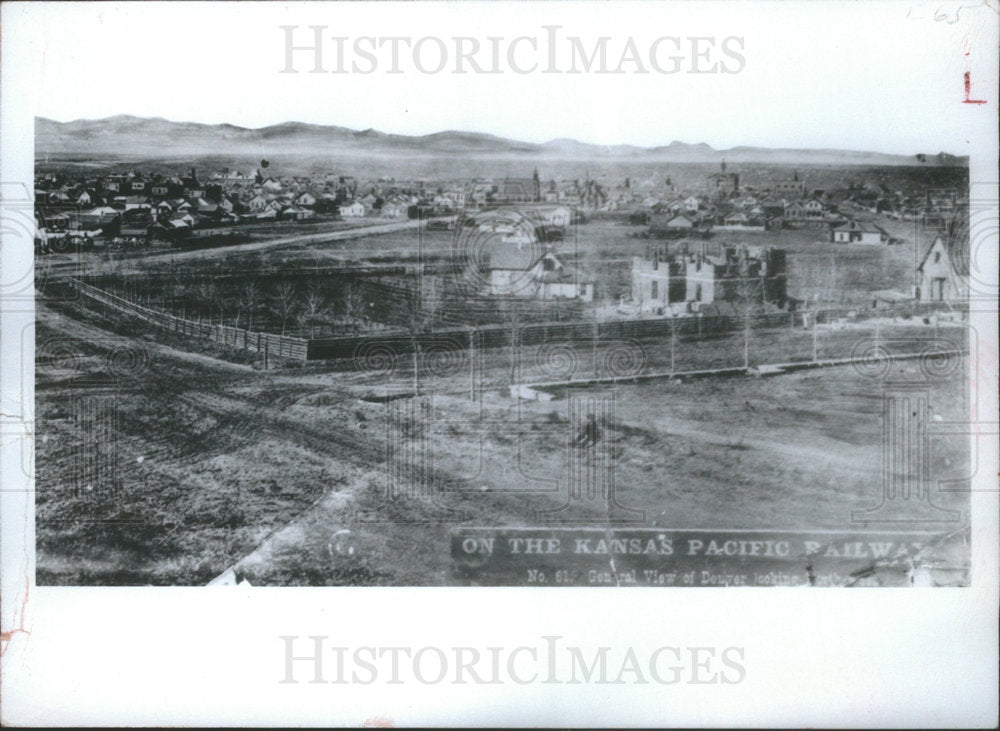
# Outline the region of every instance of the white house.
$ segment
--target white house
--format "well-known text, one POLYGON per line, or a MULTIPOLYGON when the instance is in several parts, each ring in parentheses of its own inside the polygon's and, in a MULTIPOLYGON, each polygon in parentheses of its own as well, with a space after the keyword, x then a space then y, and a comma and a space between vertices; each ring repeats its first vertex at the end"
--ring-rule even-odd
POLYGON ((386 218, 404 218, 407 214, 407 206, 404 204, 393 202, 387 202, 382 207, 380 213, 381 217, 386 218))
POLYGON ((789 220, 818 220, 823 218, 824 214, 824 210, 822 204, 818 201, 814 199, 796 201, 785 208, 785 218, 789 220))
POLYGON ((344 218, 363 217, 365 214, 365 207, 360 201, 352 201, 352 202, 339 206, 339 212, 341 217, 344 218))
POLYGON ((831 241, 835 243, 887 244, 889 240, 889 234, 874 224, 865 224, 852 220, 832 229, 831 234, 831 241))
POLYGON ((917 268, 916 275, 917 281, 914 294, 917 301, 922 302, 953 301, 966 297, 966 285, 961 270, 963 262, 954 262, 944 239, 938 235, 926 251, 917 268))
POLYGON ((594 283, 589 281, 584 282, 563 264, 554 252, 547 250, 539 254, 536 247, 506 243, 494 247, 489 253, 487 294, 544 299, 570 298, 593 301, 594 283))
POLYGON ((248 209, 255 212, 263 211, 267 207, 269 200, 265 196, 257 194, 247 202, 248 209))

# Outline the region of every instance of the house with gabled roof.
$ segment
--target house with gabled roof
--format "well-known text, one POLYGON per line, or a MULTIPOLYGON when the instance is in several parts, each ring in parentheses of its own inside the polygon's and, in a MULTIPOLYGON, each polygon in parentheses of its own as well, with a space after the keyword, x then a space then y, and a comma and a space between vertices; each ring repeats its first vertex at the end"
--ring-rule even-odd
POLYGON ((339 206, 339 213, 342 218, 361 217, 365 216, 365 206, 360 201, 354 200, 356 201, 347 202, 339 206))
POLYGON ((249 210, 253 212, 259 212, 264 210, 267 206, 269 202, 269 198, 261 194, 257 194, 250 199, 246 204, 249 210))
POLYGON ((704 233, 711 229, 711 224, 698 216, 689 212, 684 213, 657 215, 651 217, 649 231, 650 235, 660 237, 671 237, 704 233))
POLYGON ((407 210, 408 206, 404 203, 389 201, 384 204, 379 212, 382 218, 405 218, 407 214, 407 210))
POLYGON ((490 248, 486 257, 488 261, 487 294, 542 299, 574 298, 589 302, 593 300, 594 286, 593 281, 582 281, 577 271, 567 266, 553 249, 547 248, 540 251, 537 247, 526 243, 518 244, 501 241, 490 248))
POLYGON ((834 227, 830 233, 832 242, 839 243, 886 244, 890 241, 889 233, 874 224, 862 223, 854 220, 850 220, 845 223, 834 227))
POLYGON ((822 220, 824 216, 824 209, 822 204, 818 201, 814 199, 807 199, 803 200, 797 200, 785 208, 784 217, 790 221, 799 221, 822 220))
MULTIPOLYGON (((952 302, 964 299, 967 295, 968 263, 968 256, 961 255, 957 247, 950 247, 944 237, 937 236, 922 257, 916 271, 915 299, 919 302, 952 302)), ((958 242, 965 247, 967 252, 967 242, 958 242)))
POLYGON ((152 206, 150 200, 144 196, 134 195, 132 196, 127 196, 122 199, 125 211, 140 208, 150 209, 152 206))
POLYGON ((190 213, 185 211, 173 214, 167 224, 175 228, 182 227, 193 227, 196 222, 196 218, 190 213))

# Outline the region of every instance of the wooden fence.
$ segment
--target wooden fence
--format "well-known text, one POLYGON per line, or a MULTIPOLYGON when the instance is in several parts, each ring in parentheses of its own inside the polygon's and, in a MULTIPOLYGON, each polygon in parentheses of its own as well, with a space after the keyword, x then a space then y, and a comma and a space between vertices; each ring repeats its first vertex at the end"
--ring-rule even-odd
POLYGON ((80 294, 120 312, 133 316, 169 331, 184 335, 213 341, 232 347, 266 353, 271 356, 303 360, 307 358, 309 341, 304 339, 261 332, 255 332, 229 326, 202 323, 178 317, 139 305, 73 278, 70 283, 80 294))
MULTIPOLYGON (((514 333, 520 345, 537 345, 545 343, 561 343, 630 340, 676 336, 699 337, 739 331, 745 328, 746 318, 738 315, 671 318, 664 317, 598 322, 585 321, 468 327, 423 333, 416 336, 400 332, 332 338, 317 338, 308 341, 308 359, 336 359, 370 357, 366 354, 376 348, 399 355, 411 353, 416 342, 422 350, 439 348, 462 349, 472 345, 477 348, 496 348, 509 345, 514 333)), ((918 317, 949 308, 941 303, 910 304, 879 308, 851 308, 759 314, 750 316, 751 329, 804 328, 815 318, 817 323, 827 324, 841 320, 863 320, 875 317, 918 317)))
MULTIPOLYGON (((497 348, 509 345, 513 335, 521 345, 642 339, 676 336, 700 337, 742 330, 746 324, 746 316, 733 315, 685 317, 674 319, 662 317, 629 320, 560 322, 496 325, 457 328, 413 335, 401 331, 341 337, 308 339, 251 331, 228 326, 200 323, 141 306, 78 280, 71 280, 71 284, 84 296, 173 332, 214 341, 232 347, 265 352, 272 356, 302 360, 362 359, 376 363, 381 356, 394 356, 412 353, 415 342, 422 351, 446 350, 453 351, 469 348, 497 348)), ((813 317, 820 325, 843 320, 863 320, 875 317, 919 317, 950 308, 942 303, 905 304, 875 308, 847 308, 749 315, 752 329, 802 328, 811 324, 813 317)))

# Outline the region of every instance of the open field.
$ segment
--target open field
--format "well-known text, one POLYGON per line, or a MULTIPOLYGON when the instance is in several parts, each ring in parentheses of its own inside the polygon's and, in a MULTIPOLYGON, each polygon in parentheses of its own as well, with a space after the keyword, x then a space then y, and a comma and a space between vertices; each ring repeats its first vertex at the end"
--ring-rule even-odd
MULTIPOLYGON (((42 584, 202 584, 238 561, 240 573, 255 584, 448 584, 448 528, 461 524, 538 525, 541 511, 556 509, 564 502, 567 443, 579 426, 569 423, 566 402, 514 402, 490 388, 470 402, 458 375, 422 382, 425 399, 375 403, 357 397, 392 381, 369 374, 333 372, 320 366, 266 372, 163 345, 155 332, 118 337, 108 331, 115 324, 96 315, 74 318, 39 304, 38 339, 71 338, 71 351, 39 364, 37 386, 38 442, 38 581, 42 584), (342 529, 349 529, 353 554, 335 550, 342 529), (123 359, 120 350, 141 343, 148 357, 123 359), (80 449, 91 449, 91 461, 81 461, 80 449), (430 462, 413 459, 416 454, 432 454, 430 462)), ((849 366, 775 377, 664 381, 615 387, 615 416, 604 438, 616 462, 616 487, 622 505, 645 512, 641 525, 698 528, 850 528, 850 511, 875 505, 880 494, 880 382, 849 366)), ((966 381, 959 367, 928 383, 932 419, 967 419, 966 381)), ((959 436, 934 442, 935 480, 968 475, 968 447, 959 436)), ((729 359, 738 353, 738 337, 684 351, 729 359)), ((567 514, 599 525, 608 518, 604 505, 579 505, 567 514)), ((910 382, 927 377, 914 361, 896 363, 892 376, 910 382)), ((938 505, 966 511, 968 494, 960 491, 934 494, 938 505)), ((503 352, 492 354, 492 377, 502 382, 508 367, 503 352)), ((896 336, 914 337, 916 325, 897 324, 896 336)), ((667 358, 662 342, 650 355, 660 367, 667 358)))

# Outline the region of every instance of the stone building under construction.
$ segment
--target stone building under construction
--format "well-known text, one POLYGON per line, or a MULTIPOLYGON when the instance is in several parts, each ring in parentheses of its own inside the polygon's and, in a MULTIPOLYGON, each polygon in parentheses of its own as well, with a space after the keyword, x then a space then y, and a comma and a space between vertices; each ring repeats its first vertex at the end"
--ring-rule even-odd
POLYGON ((787 300, 787 262, 785 249, 742 245, 726 245, 709 252, 708 244, 681 242, 677 247, 664 244, 650 245, 644 257, 634 257, 632 267, 632 300, 642 310, 658 310, 672 305, 685 304, 689 310, 695 310, 701 305, 722 301, 764 304, 769 303, 782 308, 787 300))

